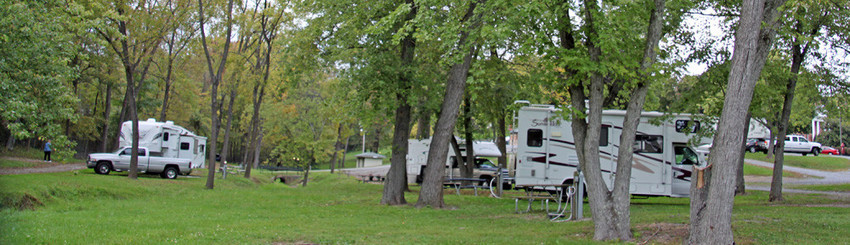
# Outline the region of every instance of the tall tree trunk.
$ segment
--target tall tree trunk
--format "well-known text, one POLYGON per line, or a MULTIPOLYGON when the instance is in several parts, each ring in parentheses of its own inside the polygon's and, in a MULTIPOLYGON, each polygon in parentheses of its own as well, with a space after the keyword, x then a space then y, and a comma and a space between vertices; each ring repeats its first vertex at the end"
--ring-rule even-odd
MULTIPOLYGON (((615 214, 601 215, 613 211, 611 195, 603 179, 600 163, 598 147, 601 127, 601 120, 604 83, 602 74, 597 71, 590 74, 589 104, 585 137, 582 142, 584 154, 583 172, 586 178, 588 197, 593 215, 594 231, 594 239, 605 240, 617 237, 615 214)), ((587 39, 586 44, 591 62, 600 63, 601 49, 596 44, 598 37, 594 19, 599 16, 597 2, 588 0, 584 2, 585 8, 584 15, 587 39)))
POLYGON ((776 140, 775 133, 773 133, 777 130, 775 128, 771 128, 770 130, 768 144, 768 152, 766 158, 769 159, 773 158, 775 153, 775 149, 776 145, 775 144, 776 140))
POLYGON ((347 153, 350 143, 351 136, 350 136, 346 138, 346 142, 344 147, 343 150, 342 157, 339 161, 339 169, 341 169, 345 168, 345 161, 347 153))
POLYGON ((372 135, 374 136, 374 140, 371 147, 373 152, 377 153, 379 151, 381 135, 383 126, 382 124, 381 126, 375 125, 376 126, 375 131, 376 132, 372 135))
POLYGON ((426 107, 425 109, 425 104, 428 98, 421 98, 419 105, 419 110, 418 127, 417 138, 421 140, 426 139, 431 137, 431 125, 430 127, 431 121, 431 113, 426 107))
MULTIPOLYGON (((204 22, 205 13, 203 9, 203 0, 198 0, 201 36, 203 49, 205 54, 208 71, 212 79, 210 89, 210 96, 211 100, 210 104, 211 130, 208 145, 209 154, 208 159, 209 164, 208 169, 208 174, 206 184, 206 189, 213 189, 214 185, 216 166, 215 156, 217 150, 217 146, 219 117, 216 113, 219 109, 217 98, 218 86, 225 69, 230 45, 229 41, 224 42, 224 46, 219 63, 217 72, 214 69, 212 59, 207 43, 204 22)), ((232 18, 233 0, 229 0, 227 8, 226 29, 226 35, 224 40, 231 40, 232 28, 232 18)))
MULTIPOLYGON (((306 187, 307 184, 309 179, 309 175, 311 168, 313 162, 311 160, 311 163, 306 166, 304 170, 304 173, 302 183, 302 187, 306 187)), ((312 153, 311 154, 312 156, 312 153)))
POLYGON ((165 122, 167 119, 167 109, 172 81, 172 74, 173 60, 171 57, 171 50, 169 50, 169 54, 168 62, 166 70, 165 84, 163 98, 163 102, 160 114, 160 121, 165 122))
MULTIPOLYGON (((769 196, 769 202, 779 201, 783 201, 782 192, 782 171, 784 163, 784 140, 787 134, 787 131, 790 125, 790 118, 797 81, 798 74, 807 54, 809 47, 809 41, 799 40, 802 38, 796 37, 792 46, 792 53, 791 76, 788 81, 786 88, 785 99, 783 106, 782 114, 779 123, 779 130, 777 140, 778 143, 776 156, 774 160, 773 174, 769 196)), ((808 34, 813 38, 819 31, 819 26, 815 26, 809 33, 804 33, 802 22, 798 20, 795 26, 795 32, 800 36, 804 36, 808 34)))
MULTIPOLYGON (((727 91, 721 116, 706 171, 709 177, 705 177, 703 186, 698 185, 701 181, 692 181, 689 236, 689 244, 734 244, 731 222, 734 194, 737 159, 740 155, 743 128, 745 124, 745 117, 751 102, 754 87, 763 67, 776 33, 775 26, 778 14, 777 9, 785 0, 744 0, 736 35, 727 91)), ((697 170, 697 176, 704 170, 697 170)))
MULTIPOLYGON (((473 138, 471 112, 471 106, 470 97, 468 94, 464 97, 463 116, 463 124, 466 149, 465 154, 465 160, 458 163, 460 170, 462 178, 472 178, 473 176, 475 156, 473 147, 473 138)), ((468 185, 472 183, 464 183, 464 185, 468 185)))
POLYGON ((329 163, 331 173, 334 173, 337 160, 338 154, 342 145, 341 141, 342 133, 342 123, 338 123, 338 127, 336 140, 334 144, 334 152, 331 159, 329 163))
MULTIPOLYGON (((467 40, 470 32, 480 27, 480 12, 475 20, 471 20, 473 24, 461 30, 460 38, 456 46, 463 55, 462 63, 452 65, 447 81, 445 94, 440 113, 438 117, 429 151, 425 175, 416 206, 421 207, 430 206, 435 209, 444 207, 442 187, 443 177, 442 171, 447 157, 447 147, 457 119, 459 107, 465 88, 469 70, 471 66, 473 57, 476 53, 475 45, 468 45, 467 40), (466 46, 471 46, 467 51, 466 46)), ((484 4, 487 0, 481 0, 471 3, 461 23, 466 23, 471 19, 478 4, 484 4)))
POLYGON ((742 143, 742 150, 739 156, 736 177, 736 184, 735 195, 744 195, 746 192, 745 188, 744 171, 743 172, 744 161, 747 145, 747 139, 749 132, 750 123, 752 115, 750 112, 748 112, 746 118, 745 126, 743 135, 744 135, 742 143))
MULTIPOLYGON (((411 110, 408 95, 412 87, 411 80, 413 70, 411 66, 414 60, 416 44, 412 33, 408 33, 401 42, 400 57, 403 72, 400 75, 399 80, 401 91, 396 94, 399 105, 396 109, 395 122, 392 146, 391 165, 387 175, 382 197, 381 204, 390 205, 401 205, 407 203, 404 195, 404 191, 408 190, 407 179, 407 158, 410 134, 411 110)), ((408 22, 414 19, 417 14, 418 8, 416 4, 413 0, 405 0, 405 4, 410 5, 411 10, 406 14, 404 22, 408 22)))
POLYGON ((109 119, 111 111, 111 100, 113 87, 113 83, 111 82, 107 82, 105 100, 104 104, 103 121, 103 128, 101 136, 101 143, 99 148, 99 152, 107 152, 109 142, 108 137, 110 133, 110 121, 109 119))
POLYGON ((227 113, 227 121, 226 126, 224 129, 224 135, 222 151, 220 157, 222 164, 226 163, 230 148, 230 134, 232 127, 233 105, 234 107, 235 98, 237 94, 238 84, 238 80, 235 84, 231 85, 229 103, 227 113))

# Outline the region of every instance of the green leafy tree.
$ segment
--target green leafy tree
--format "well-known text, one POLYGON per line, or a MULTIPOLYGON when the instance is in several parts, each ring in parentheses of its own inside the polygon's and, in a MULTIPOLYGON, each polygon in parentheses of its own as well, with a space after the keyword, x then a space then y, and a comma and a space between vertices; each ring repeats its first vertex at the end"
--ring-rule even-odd
POLYGON ((0 33, 0 54, 3 58, 0 65, 0 124, 11 133, 7 141, 7 150, 13 146, 15 139, 38 139, 42 141, 51 140, 58 159, 69 158, 74 152, 74 144, 63 132, 62 123, 67 120, 73 122, 78 118, 75 106, 78 102, 71 89, 70 83, 79 76, 79 70, 71 63, 80 48, 75 43, 76 35, 82 35, 91 24, 83 7, 75 2, 57 1, 34 1, 0 1, 0 24, 4 27, 0 33))

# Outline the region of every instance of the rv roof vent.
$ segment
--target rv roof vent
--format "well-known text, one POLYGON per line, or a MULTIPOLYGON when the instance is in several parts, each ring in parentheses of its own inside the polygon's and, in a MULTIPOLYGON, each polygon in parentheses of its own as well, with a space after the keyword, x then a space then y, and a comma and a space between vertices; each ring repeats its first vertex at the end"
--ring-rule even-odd
POLYGON ((153 118, 149 118, 148 117, 147 122, 155 122, 157 121, 153 118))
POLYGON ((169 125, 173 125, 174 124, 173 121, 166 121, 165 124, 169 125))

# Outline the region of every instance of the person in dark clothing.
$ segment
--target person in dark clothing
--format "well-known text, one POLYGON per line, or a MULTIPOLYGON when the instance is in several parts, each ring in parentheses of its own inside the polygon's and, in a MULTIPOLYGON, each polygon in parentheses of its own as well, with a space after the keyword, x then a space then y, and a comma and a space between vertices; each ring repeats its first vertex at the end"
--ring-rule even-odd
POLYGON ((51 141, 49 140, 45 143, 44 150, 44 161, 49 162, 51 162, 51 153, 52 151, 51 146, 51 141))

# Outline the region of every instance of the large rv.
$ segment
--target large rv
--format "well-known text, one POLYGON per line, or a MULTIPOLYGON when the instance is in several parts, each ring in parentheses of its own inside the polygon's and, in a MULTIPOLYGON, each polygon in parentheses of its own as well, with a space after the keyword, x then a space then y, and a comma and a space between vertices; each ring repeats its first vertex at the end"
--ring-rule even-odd
MULTIPOLYGON (((158 122, 155 119, 151 118, 146 121, 139 121, 139 147, 144 147, 148 149, 151 156, 178 158, 191 160, 191 166, 194 168, 203 168, 205 165, 205 147, 207 139, 206 137, 199 136, 180 126, 175 125, 172 121, 158 122)), ((127 121, 122 124, 119 137, 119 146, 128 146, 132 144, 132 121, 127 121)))
MULTIPOLYGON (((407 165, 408 182, 422 183, 423 178, 422 174, 426 166, 431 143, 431 139, 417 140, 410 139, 408 147, 407 165)), ((476 178, 489 180, 496 176, 498 169, 489 160, 483 157, 497 157, 501 156, 501 152, 494 142, 476 141, 473 144, 473 153, 476 159, 473 177, 476 178)), ((453 150, 449 148, 446 163, 446 167, 445 176, 451 178, 460 177, 460 171, 455 159, 455 154, 453 150)), ((461 153, 465 155, 466 149, 465 141, 458 140, 461 153)))
MULTIPOLYGON (((633 166, 629 192, 634 195, 688 197, 693 165, 701 163, 704 157, 696 152, 689 142, 710 143, 709 138, 697 138, 692 142, 691 137, 699 137, 696 133, 701 125, 689 114, 666 115, 659 112, 642 112, 634 145, 633 166), (656 123, 662 118, 661 125, 656 123)), ((577 155, 570 122, 562 119, 559 114, 561 110, 551 105, 530 105, 520 108, 515 119, 517 138, 511 142, 518 147, 511 167, 515 167, 515 171, 510 171, 514 176, 517 185, 555 184, 572 183, 579 163, 577 155)), ((603 110, 599 148, 601 168, 604 180, 610 191, 615 176, 620 138, 625 110, 603 110)))

